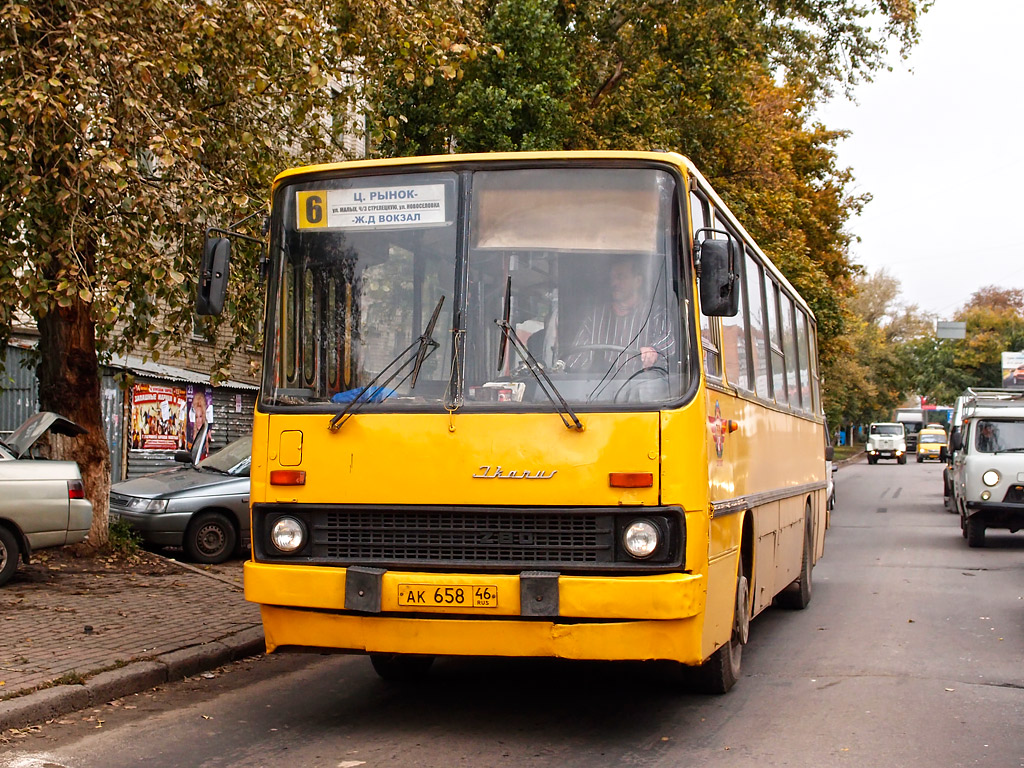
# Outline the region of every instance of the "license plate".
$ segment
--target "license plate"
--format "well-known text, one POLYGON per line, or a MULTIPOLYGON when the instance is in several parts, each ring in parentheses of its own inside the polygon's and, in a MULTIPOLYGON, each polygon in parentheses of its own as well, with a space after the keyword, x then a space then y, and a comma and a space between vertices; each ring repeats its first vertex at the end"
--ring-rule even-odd
POLYGON ((882 451, 881 454, 882 456, 887 457, 891 456, 893 452, 889 451, 882 451))
POLYGON ((496 585, 398 584, 398 604, 403 607, 498 608, 498 591, 496 585))

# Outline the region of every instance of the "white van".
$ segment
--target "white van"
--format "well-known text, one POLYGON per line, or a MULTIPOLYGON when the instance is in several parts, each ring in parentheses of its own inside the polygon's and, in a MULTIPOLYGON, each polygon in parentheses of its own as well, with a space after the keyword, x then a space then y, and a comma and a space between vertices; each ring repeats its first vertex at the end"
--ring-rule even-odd
POLYGON ((1012 533, 1024 528, 1024 390, 969 390, 964 395, 960 420, 951 439, 953 454, 950 476, 953 508, 960 516, 962 532, 971 547, 983 547, 986 528, 1009 529, 1012 533))

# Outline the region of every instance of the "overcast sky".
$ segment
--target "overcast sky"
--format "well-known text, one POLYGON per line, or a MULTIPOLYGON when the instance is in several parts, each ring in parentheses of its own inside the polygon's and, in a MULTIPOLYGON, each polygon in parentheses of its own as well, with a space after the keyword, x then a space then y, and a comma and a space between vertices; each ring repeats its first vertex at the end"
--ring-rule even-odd
POLYGON ((853 191, 874 196, 862 215, 849 223, 848 229, 862 240, 852 246, 851 259, 873 273, 882 268, 901 282, 902 301, 949 320, 977 288, 989 285, 1024 289, 1024 229, 1020 228, 1024 167, 1024 0, 938 0, 921 21, 921 39, 906 62, 894 61, 893 71, 877 73, 874 82, 861 84, 854 93, 856 104, 838 98, 818 113, 826 127, 853 131, 838 147, 840 165, 851 167, 855 176, 853 191))

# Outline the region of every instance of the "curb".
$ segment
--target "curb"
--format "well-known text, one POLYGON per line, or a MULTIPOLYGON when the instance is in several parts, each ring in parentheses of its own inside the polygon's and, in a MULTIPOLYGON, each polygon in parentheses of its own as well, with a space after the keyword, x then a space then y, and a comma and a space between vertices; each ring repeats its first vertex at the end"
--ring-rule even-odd
POLYGON ((865 453, 866 452, 862 451, 835 463, 837 467, 843 467, 851 464, 860 462, 865 457, 865 453))
POLYGON ((35 691, 29 694, 0 702, 0 731, 36 724, 71 712, 98 705, 221 666, 231 661, 262 654, 266 651, 262 626, 257 626, 209 643, 163 654, 150 660, 133 662, 121 668, 98 673, 88 679, 84 684, 60 685, 35 691))

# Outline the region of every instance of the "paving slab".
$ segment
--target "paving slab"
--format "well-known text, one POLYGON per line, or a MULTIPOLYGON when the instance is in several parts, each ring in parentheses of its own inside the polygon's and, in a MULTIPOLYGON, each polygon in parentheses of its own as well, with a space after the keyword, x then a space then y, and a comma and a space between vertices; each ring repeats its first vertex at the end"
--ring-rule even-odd
POLYGON ((125 557, 79 557, 69 548, 36 552, 31 565, 21 566, 13 579, 0 590, 0 730, 19 728, 209 670, 228 662, 265 651, 258 607, 243 600, 241 559, 218 566, 192 566, 148 551, 125 557))

